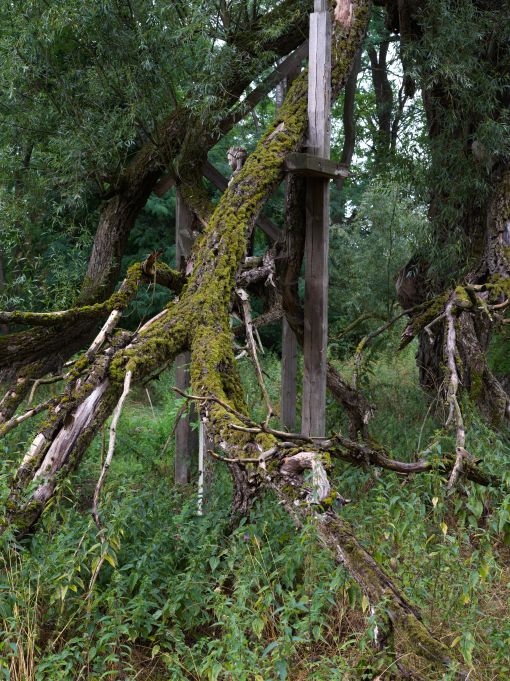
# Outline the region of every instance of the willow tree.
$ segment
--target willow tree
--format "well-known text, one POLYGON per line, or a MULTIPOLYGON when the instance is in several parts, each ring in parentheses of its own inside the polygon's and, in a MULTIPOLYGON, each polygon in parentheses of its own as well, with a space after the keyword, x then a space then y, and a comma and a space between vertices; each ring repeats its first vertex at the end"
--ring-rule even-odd
POLYGON ((502 323, 509 292, 510 242, 509 204, 508 123, 509 94, 507 84, 510 55, 508 47, 508 3, 475 2, 461 3, 444 2, 424 4, 387 2, 387 26, 402 33, 401 47, 405 64, 407 90, 421 88, 428 129, 430 157, 429 182, 430 197, 429 216, 433 231, 433 253, 416 255, 402 273, 400 301, 408 309, 435 297, 435 303, 424 310, 414 309, 403 343, 419 335, 418 363, 422 385, 434 391, 446 389, 451 402, 456 389, 451 382, 459 382, 489 419, 498 426, 504 426, 510 417, 509 397, 487 367, 486 354, 493 331, 502 323))
MULTIPOLYGON (((33 414, 48 411, 14 474, 2 528, 20 537, 36 529, 37 521, 65 476, 75 469, 93 438, 113 413, 108 454, 94 497, 94 515, 100 527, 98 497, 115 447, 115 429, 125 399, 133 384, 157 377, 183 351, 190 350, 192 396, 220 454, 212 454, 228 465, 233 482, 232 520, 248 513, 257 496, 269 489, 289 511, 298 528, 305 517, 315 517, 319 539, 360 584, 378 621, 379 642, 437 669, 453 664, 449 650, 431 635, 418 612, 384 570, 359 543, 351 527, 336 510, 340 496, 328 480, 327 463, 333 456, 357 466, 375 466, 407 474, 425 472, 433 466, 425 457, 411 463, 397 461, 381 446, 374 447, 369 431, 370 404, 330 366, 327 385, 346 410, 351 423, 350 438, 339 433, 324 439, 310 439, 254 422, 248 414, 237 369, 230 320, 232 308, 252 283, 277 283, 273 301, 282 306, 299 339, 302 335, 302 313, 295 282, 301 265, 304 225, 299 181, 290 181, 287 228, 282 241, 249 271, 245 259, 250 236, 265 201, 283 179, 285 155, 303 148, 307 130, 307 70, 296 78, 274 120, 216 205, 211 204, 202 182, 202 169, 209 149, 249 110, 251 99, 241 97, 259 74, 266 91, 275 83, 262 77, 275 58, 289 53, 303 41, 310 5, 285 0, 266 8, 245 1, 210 8, 213 20, 196 17, 194 3, 170 16, 182 26, 195 19, 202 27, 201 39, 211 55, 200 76, 212 79, 199 98, 178 84, 169 88, 171 112, 149 126, 142 120, 137 140, 112 171, 97 175, 102 205, 87 270, 74 306, 61 312, 1 312, 0 323, 28 327, 0 337, 0 366, 11 381, 0 404, 0 433, 4 435, 33 414), (118 288, 121 256, 133 222, 163 173, 175 183, 196 219, 198 235, 184 272, 176 272, 159 260, 157 252, 131 268, 118 288), (156 280, 175 294, 171 302, 135 333, 118 328, 123 312, 143 282, 156 280), (62 394, 26 412, 17 411, 34 381, 52 372, 64 374, 62 394), (222 40, 212 45, 203 37, 209 31, 222 40), (305 479, 305 471, 312 470, 312 488, 305 479)), ((451 422, 457 430, 457 449, 441 461, 452 488, 461 474, 481 484, 497 484, 470 460, 465 449, 460 391, 475 387, 482 406, 497 401, 499 420, 509 417, 508 398, 484 363, 489 327, 500 320, 508 302, 510 179, 503 154, 490 165, 491 188, 486 197, 486 249, 480 256, 483 266, 445 291, 412 297, 411 319, 403 343, 420 333, 433 338, 442 327, 438 367, 442 371, 451 422)), ((372 6, 368 0, 338 3, 343 22, 334 22, 332 86, 335 98, 347 82, 365 36, 372 6)), ((428 93, 422 41, 433 40, 434 24, 410 2, 387 3, 388 28, 401 33, 408 88, 415 64, 421 65, 422 88, 428 93)), ((80 68, 95 64, 92 46, 67 30, 66 39, 79 50, 80 68)), ((428 115, 448 119, 449 96, 426 97, 428 115)), ((59 84, 50 77, 39 86, 48 98, 59 84)), ((121 21, 131 21, 136 33, 142 17, 126 16, 121 21)), ((139 4, 149 17, 157 3, 139 4)), ((437 188, 430 209, 445 198, 437 188)), ((490 7, 485 10, 496 23, 499 13, 490 7)), ((494 36, 501 52, 509 47, 494 36)), ((39 65, 40 54, 34 54, 32 67, 39 65)), ((409 267, 401 280, 409 284, 409 267)), ((3 12, 17 14, 10 4, 3 12)), ((431 125, 432 143, 437 130, 431 125)))

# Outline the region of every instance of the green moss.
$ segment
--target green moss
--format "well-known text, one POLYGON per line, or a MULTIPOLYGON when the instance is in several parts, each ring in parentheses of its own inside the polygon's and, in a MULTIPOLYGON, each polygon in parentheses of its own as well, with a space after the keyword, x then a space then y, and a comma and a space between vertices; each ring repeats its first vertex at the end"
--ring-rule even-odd
POLYGON ((424 311, 419 314, 409 324, 410 332, 403 337, 399 347, 401 349, 404 347, 429 324, 443 313, 447 302, 449 298, 449 292, 445 292, 428 302, 424 311))
POLYGON ((135 295, 143 275, 142 263, 136 263, 131 265, 126 274, 126 276, 119 290, 110 297, 106 304, 106 308, 110 312, 114 310, 124 310, 135 295))
POLYGON ((457 306, 466 309, 472 307, 472 301, 470 296, 468 292, 465 288, 461 286, 457 286, 455 290, 455 302, 457 306))
POLYGON ((483 388, 483 378, 481 374, 472 369, 470 378, 471 382, 469 392, 471 399, 476 402, 482 396, 483 388))
POLYGON ((507 298, 510 298, 510 278, 501 276, 500 273, 492 276, 486 286, 486 287, 489 292, 489 298, 488 300, 489 304, 496 304, 507 298))

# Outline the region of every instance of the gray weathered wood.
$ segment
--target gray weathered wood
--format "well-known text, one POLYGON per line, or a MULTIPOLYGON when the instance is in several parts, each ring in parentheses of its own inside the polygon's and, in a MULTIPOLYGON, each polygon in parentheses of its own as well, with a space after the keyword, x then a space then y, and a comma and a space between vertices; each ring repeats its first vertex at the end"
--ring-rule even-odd
POLYGON ((291 432, 295 432, 296 428, 296 396, 297 366, 298 348, 297 339, 293 331, 284 316, 282 331, 282 356, 281 379, 281 420, 283 425, 291 432))
MULTIPOLYGON (((175 434, 175 446, 174 475, 176 484, 187 484, 190 480, 192 455, 197 449, 197 435, 191 428, 190 422, 193 414, 188 413, 183 415, 176 427, 175 434)), ((175 235, 176 247, 176 267, 181 268, 181 261, 189 256, 193 240, 192 230, 193 216, 186 206, 177 190, 176 199, 176 231, 175 235)), ((178 355, 175 360, 175 383, 178 388, 185 391, 190 387, 189 369, 190 357, 190 352, 185 352, 178 355)))
MULTIPOLYGON (((329 180, 313 177, 307 180, 307 215, 305 269, 304 333, 303 345, 304 363, 303 386, 302 430, 305 435, 321 436, 325 434, 327 345, 329 219, 329 180)), ((315 11, 310 17, 308 115, 309 119, 308 152, 316 156, 329 158, 330 150, 331 74, 331 22, 326 0, 315 0, 315 11)))
MULTIPOLYGON (((196 437, 190 426, 190 415, 187 413, 182 416, 177 425, 175 431, 175 456, 174 460, 175 484, 186 484, 190 481, 192 457, 196 447, 196 437)), ((186 391, 190 385, 189 371, 190 353, 186 352, 178 355, 175 360, 175 385, 180 389, 186 391)))
MULTIPOLYGON (((296 335, 283 314, 282 325, 282 352, 281 371, 280 416, 282 424, 291 432, 295 432, 297 424, 297 377, 298 345, 296 335)), ((285 79, 281 81, 276 91, 276 101, 277 109, 281 107, 290 86, 300 72, 300 64, 295 69, 287 75, 285 79)), ((289 192, 289 185, 290 177, 285 177, 286 230, 292 218, 288 213, 293 208, 289 192)))
POLYGON ((308 106, 309 127, 308 136, 308 152, 326 158, 330 158, 331 98, 331 21, 329 12, 321 11, 310 14, 309 67, 308 106))
POLYGON ((177 189, 176 196, 176 229, 175 233, 176 253, 176 266, 179 270, 182 265, 182 261, 189 257, 193 243, 193 234, 192 230, 193 222, 193 215, 186 205, 177 189))
POLYGON ((345 164, 342 164, 328 158, 324 158, 308 153, 302 153, 296 152, 290 154, 285 158, 284 165, 285 171, 304 176, 311 177, 317 177, 327 179, 337 179, 343 177, 347 177, 349 173, 348 168, 345 164))

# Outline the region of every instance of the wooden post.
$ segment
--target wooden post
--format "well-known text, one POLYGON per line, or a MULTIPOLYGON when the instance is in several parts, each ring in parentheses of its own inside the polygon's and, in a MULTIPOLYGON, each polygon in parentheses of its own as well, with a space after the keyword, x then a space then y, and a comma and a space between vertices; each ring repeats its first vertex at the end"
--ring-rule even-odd
MULTIPOLYGON (((196 434, 191 430, 190 422, 192 414, 188 413, 182 417, 177 425, 175 433, 175 446, 174 475, 176 484, 187 484, 190 480, 191 459, 196 447, 196 434)), ((176 191, 176 267, 180 268, 182 259, 186 259, 190 253, 193 240, 192 233, 192 227, 193 217, 181 197, 179 191, 176 191)), ((175 360, 175 377, 176 387, 185 390, 190 386, 189 368, 190 360, 190 352, 185 352, 178 355, 175 360)))
POLYGON ((284 315, 282 329, 282 354, 281 377, 281 420, 283 425, 291 432, 295 432, 296 428, 296 396, 297 366, 298 350, 296 337, 292 329, 284 315))
MULTIPOLYGON (((304 356, 302 431, 305 435, 323 436, 325 431, 327 340, 329 221, 329 180, 311 176, 307 181, 307 213, 305 271, 304 330, 303 350, 304 356)), ((315 0, 314 11, 310 16, 308 111, 309 122, 308 143, 308 152, 315 156, 330 158, 331 74, 331 22, 327 0, 315 0)))

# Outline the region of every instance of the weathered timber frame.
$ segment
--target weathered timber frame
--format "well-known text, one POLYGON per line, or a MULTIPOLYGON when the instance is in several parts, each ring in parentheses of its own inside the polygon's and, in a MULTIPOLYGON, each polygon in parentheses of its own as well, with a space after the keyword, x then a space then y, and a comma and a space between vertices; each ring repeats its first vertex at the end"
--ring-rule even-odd
MULTIPOLYGON (((307 185, 305 267, 305 287, 303 353, 304 358, 302 412, 301 430, 304 434, 324 436, 325 431, 327 355, 329 220, 329 179, 312 175, 307 166, 307 185)), ((315 0, 314 12, 310 17, 308 100, 308 137, 307 144, 310 157, 306 157, 306 166, 315 164, 309 160, 314 157, 329 159, 330 150, 331 80, 331 18, 326 0, 315 0)), ((315 167, 320 169, 326 164, 319 161, 315 167)))
MULTIPOLYGON (((191 427, 191 421, 193 417, 194 408, 191 404, 189 409, 181 415, 175 429, 174 479, 176 484, 186 484, 190 482, 191 472, 191 463, 193 454, 197 449, 197 439, 196 434, 191 427)), ((193 214, 188 208, 177 189, 176 194, 176 217, 175 224, 176 266, 178 270, 184 270, 186 262, 191 252, 193 241, 192 231, 194 218, 193 214)), ((186 391, 190 386, 190 379, 189 366, 191 358, 189 350, 177 355, 175 362, 175 383, 177 388, 186 391)))
MULTIPOLYGON (((232 347, 232 335, 229 324, 232 298, 246 252, 249 237, 265 200, 284 177, 285 157, 302 147, 306 132, 306 74, 296 80, 274 122, 246 163, 229 185, 194 246, 188 264, 188 276, 177 298, 136 333, 109 331, 93 357, 83 356, 77 363, 65 386, 66 399, 50 406, 49 420, 40 427, 14 480, 5 522, 23 535, 34 525, 64 473, 75 468, 87 445, 126 393, 126 382, 147 380, 163 370, 179 353, 191 348, 191 384, 202 422, 206 423, 232 473, 234 491, 233 508, 236 513, 246 513, 261 488, 275 491, 297 521, 310 516, 317 520, 319 536, 338 561, 344 564, 362 588, 376 617, 381 614, 381 626, 406 648, 438 666, 451 664, 450 651, 433 637, 420 620, 420 616, 389 577, 358 542, 349 523, 337 515, 327 495, 327 453, 336 449, 334 442, 327 446, 321 438, 304 438, 302 434, 276 433, 263 424, 253 424, 247 415, 232 347), (318 505, 303 480, 303 472, 311 469, 319 488, 318 505), (53 453, 58 453, 58 460, 50 460, 53 453)), ((353 26, 333 31, 333 91, 344 85, 366 28, 370 2, 360 0, 353 2, 353 26)), ((429 461, 417 462, 413 471, 387 458, 378 450, 360 450, 358 441, 337 438, 340 457, 362 466, 368 462, 402 472, 413 473, 430 469, 429 461)), ((461 474, 470 475, 472 464, 466 461, 461 474)), ((330 386, 335 383, 328 372, 330 386)))

